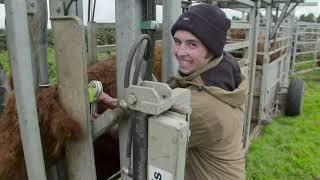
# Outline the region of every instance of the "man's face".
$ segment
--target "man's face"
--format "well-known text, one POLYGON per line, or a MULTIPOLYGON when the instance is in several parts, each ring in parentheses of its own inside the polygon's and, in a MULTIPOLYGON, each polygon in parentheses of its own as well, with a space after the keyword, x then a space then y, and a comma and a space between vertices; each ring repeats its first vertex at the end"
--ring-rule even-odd
POLYGON ((185 74, 189 74, 197 70, 205 65, 209 62, 210 58, 209 56, 208 58, 208 50, 200 40, 190 32, 183 30, 177 30, 174 35, 174 54, 176 57, 177 61, 179 65, 179 70, 180 72, 185 74))

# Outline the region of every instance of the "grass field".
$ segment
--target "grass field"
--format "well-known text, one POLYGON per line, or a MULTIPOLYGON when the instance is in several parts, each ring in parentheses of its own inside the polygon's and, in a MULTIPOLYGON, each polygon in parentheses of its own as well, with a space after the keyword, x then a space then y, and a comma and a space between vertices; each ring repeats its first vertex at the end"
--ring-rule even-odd
POLYGON ((303 113, 299 116, 295 117, 281 117, 274 119, 272 124, 264 128, 262 136, 254 140, 254 141, 249 150, 247 158, 247 180, 254 180, 313 180, 320 179, 320 71, 316 71, 297 76, 305 79, 305 86, 304 109, 303 113))

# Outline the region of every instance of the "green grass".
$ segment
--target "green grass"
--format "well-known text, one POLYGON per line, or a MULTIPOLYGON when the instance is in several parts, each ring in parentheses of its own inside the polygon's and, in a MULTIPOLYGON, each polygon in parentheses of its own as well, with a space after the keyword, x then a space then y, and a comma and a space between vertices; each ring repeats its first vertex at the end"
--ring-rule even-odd
POLYGON ((249 150, 247 157, 247 179, 250 180, 279 180, 294 179, 301 180, 309 180, 320 179, 320 96, 320 70, 297 76, 305 80, 304 112, 299 116, 295 117, 282 117, 276 118, 272 124, 264 128, 262 136, 254 140, 249 150))
POLYGON ((3 68, 7 74, 10 65, 9 64, 8 58, 9 60, 8 56, 8 52, 6 51, 0 51, 0 63, 2 64, 3 68))
MULTIPOLYGON (((48 62, 49 70, 48 68, 49 74, 49 82, 52 84, 56 84, 57 82, 56 66, 55 62, 54 51, 52 48, 48 48, 47 52, 48 54, 48 62)), ((4 71, 8 74, 10 70, 9 66, 8 53, 7 51, 1 51, 0 54, 0 62, 3 66, 4 71)))

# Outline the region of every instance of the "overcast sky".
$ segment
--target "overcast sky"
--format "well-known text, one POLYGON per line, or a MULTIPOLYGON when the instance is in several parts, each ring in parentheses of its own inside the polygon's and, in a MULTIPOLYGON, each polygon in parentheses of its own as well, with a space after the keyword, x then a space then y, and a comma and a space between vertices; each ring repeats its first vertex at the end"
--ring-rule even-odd
MULTIPOLYGON (((114 22, 115 16, 115 0, 97 0, 95 18, 96 22, 114 22)), ((320 0, 306 0, 306 2, 318 2, 318 6, 316 7, 298 7, 296 10, 296 16, 300 16, 302 14, 314 13, 317 17, 319 15, 320 9, 320 0)), ((4 5, 0 3, 0 28, 4 28, 4 18, 5 14, 4 5)), ((162 17, 161 15, 162 13, 162 8, 161 6, 157 6, 157 21, 161 21, 162 17)), ((236 11, 226 11, 228 17, 230 18, 233 16, 239 16, 242 14, 236 11)), ((84 17, 86 20, 87 10, 87 0, 83 0, 84 4, 84 17)))

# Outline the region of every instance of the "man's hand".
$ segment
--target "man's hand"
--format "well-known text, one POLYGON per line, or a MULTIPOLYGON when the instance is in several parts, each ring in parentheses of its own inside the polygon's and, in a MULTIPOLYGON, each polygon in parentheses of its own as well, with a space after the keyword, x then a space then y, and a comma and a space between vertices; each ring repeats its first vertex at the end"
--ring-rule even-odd
POLYGON ((119 101, 115 98, 114 98, 103 92, 102 91, 101 95, 96 98, 97 101, 100 102, 105 103, 103 104, 109 105, 113 107, 117 107, 117 102, 119 101))

